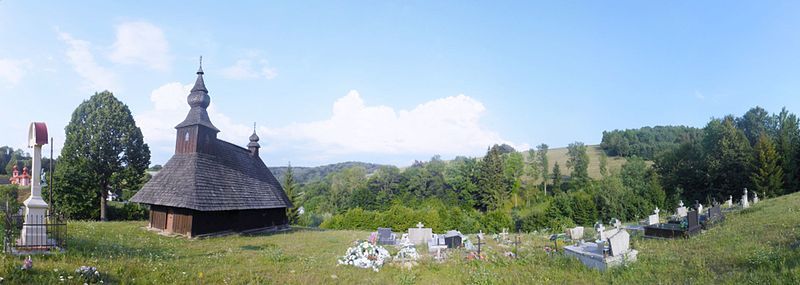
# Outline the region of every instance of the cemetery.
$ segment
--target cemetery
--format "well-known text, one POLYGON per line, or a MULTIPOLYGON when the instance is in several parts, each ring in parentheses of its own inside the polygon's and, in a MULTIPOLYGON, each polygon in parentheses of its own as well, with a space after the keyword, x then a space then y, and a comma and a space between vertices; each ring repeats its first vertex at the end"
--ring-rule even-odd
POLYGON ((795 27, 800 26, 800 3, 724 3, 687 3, 635 2, 622 4, 515 1, 505 3, 404 1, 287 3, 270 1, 182 3, 68 2, 0 1, 0 36, 6 44, 0 51, 0 95, 4 100, 0 153, 0 229, 4 247, 0 262, 0 284, 719 284, 800 284, 800 119, 787 108, 796 108, 799 47, 795 27))

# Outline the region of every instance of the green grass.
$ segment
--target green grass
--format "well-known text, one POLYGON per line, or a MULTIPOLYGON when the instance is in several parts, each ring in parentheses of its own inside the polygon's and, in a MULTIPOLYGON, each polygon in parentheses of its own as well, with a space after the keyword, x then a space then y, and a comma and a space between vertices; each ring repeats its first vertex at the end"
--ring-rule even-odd
POLYGON ((464 252, 453 252, 449 261, 439 264, 426 258, 410 270, 389 264, 379 272, 337 265, 336 260, 354 240, 367 238, 368 232, 296 230, 288 233, 259 236, 233 236, 205 239, 191 239, 163 236, 144 230, 145 222, 69 222, 69 248, 66 253, 46 256, 34 256, 34 271, 24 272, 17 269, 22 263, 22 257, 3 256, 0 268, 4 283, 45 284, 81 284, 73 271, 82 265, 95 266, 102 272, 105 283, 168 284, 337 284, 551 284, 598 284, 800 284, 800 193, 763 201, 747 210, 730 214, 722 225, 687 240, 654 240, 634 238, 634 246, 639 252, 639 261, 627 267, 600 272, 586 268, 576 260, 545 254, 542 248, 550 243, 544 235, 525 234, 519 260, 512 260, 501 256, 508 249, 489 240, 487 261, 466 261, 464 252))
MULTIPOLYGON (((556 162, 558 162, 562 175, 570 175, 571 171, 567 167, 567 161, 569 157, 567 154, 567 148, 563 148, 557 148, 549 149, 547 157, 548 157, 549 170, 552 174, 552 170, 556 162)), ((600 179, 603 177, 600 173, 600 157, 603 152, 599 145, 587 145, 587 151, 590 161, 588 168, 589 176, 594 179, 600 179)), ((607 168, 609 172, 619 170, 627 161, 627 159, 623 157, 615 156, 613 157, 607 157, 607 168)), ((523 153, 526 157, 527 160, 527 153, 523 153)))

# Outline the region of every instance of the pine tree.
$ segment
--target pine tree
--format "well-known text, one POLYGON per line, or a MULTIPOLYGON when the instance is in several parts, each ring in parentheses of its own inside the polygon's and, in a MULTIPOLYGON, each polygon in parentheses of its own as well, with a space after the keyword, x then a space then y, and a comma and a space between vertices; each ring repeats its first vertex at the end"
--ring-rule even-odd
POLYGON ((553 189, 561 189, 562 180, 562 176, 558 162, 556 162, 553 168, 552 175, 553 185, 553 189))
POLYGON ((482 211, 490 210, 498 208, 501 204, 508 196, 509 187, 507 185, 504 175, 504 170, 503 159, 501 155, 499 146, 495 145, 487 151, 486 155, 483 159, 479 171, 479 197, 476 197, 476 201, 482 211))
POLYGON ((755 146, 755 154, 753 168, 754 170, 750 177, 755 187, 755 190, 763 194, 764 197, 773 197, 782 194, 783 190, 783 171, 781 167, 778 163, 778 155, 773 142, 764 134, 761 134, 755 146))
POLYGON ((288 220, 290 224, 296 224, 299 217, 298 208, 299 210, 300 196, 297 192, 297 186, 293 176, 293 170, 290 162, 284 176, 283 187, 286 194, 288 198, 292 205, 292 207, 287 207, 286 212, 288 220))

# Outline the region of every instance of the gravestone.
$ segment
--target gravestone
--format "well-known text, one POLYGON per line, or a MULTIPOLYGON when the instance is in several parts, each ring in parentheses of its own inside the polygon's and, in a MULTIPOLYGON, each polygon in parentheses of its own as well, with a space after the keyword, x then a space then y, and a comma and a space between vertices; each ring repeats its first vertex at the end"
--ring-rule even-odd
POLYGON ((566 234, 573 240, 579 240, 583 238, 584 234, 584 227, 580 226, 572 228, 567 229, 567 230, 566 234))
POLYGON ((733 200, 732 195, 729 195, 729 199, 726 201, 727 205, 729 208, 732 207, 733 207, 733 200))
POLYGON ((657 206, 656 208, 653 215, 648 216, 648 220, 647 225, 652 225, 660 223, 659 214, 660 211, 657 206))
POLYGON ((614 227, 616 229, 620 229, 622 226, 622 224, 620 220, 616 218, 612 218, 611 223, 614 227))
POLYGON ((408 231, 409 241, 416 245, 428 243, 431 239, 433 235, 431 228, 424 228, 424 226, 421 222, 418 223, 416 228, 409 228, 408 231))
POLYGON ((696 211, 689 211, 687 214, 687 230, 690 230, 695 229, 700 226, 699 215, 700 214, 696 211))
POLYGON ((446 245, 444 235, 442 235, 432 234, 432 238, 431 239, 428 243, 428 248, 430 253, 439 252, 442 250, 447 248, 447 243, 446 245))
POLYGON ((594 225, 595 230, 598 234, 598 238, 597 240, 601 242, 605 240, 606 239, 606 235, 605 237, 604 233, 605 228, 602 223, 598 222, 594 225))
POLYGON ((460 232, 452 230, 447 232, 444 236, 444 241, 447 246, 447 248, 456 248, 461 247, 463 240, 463 236, 460 232))
POLYGON ((749 203, 748 198, 747 188, 744 188, 744 193, 742 197, 741 204, 742 208, 747 208, 749 207, 749 203))
POLYGON ((757 192, 753 191, 754 196, 753 200, 753 204, 755 204, 759 202, 759 198, 758 197, 757 192))
POLYGON ((629 251, 630 245, 630 235, 625 231, 623 230, 618 232, 614 235, 609 238, 609 249, 611 256, 619 256, 629 251))
POLYGON ((396 235, 392 232, 391 228, 378 228, 378 244, 383 245, 395 245, 396 243, 396 235))
POLYGON ((676 210, 676 215, 681 218, 687 216, 688 209, 684 206, 684 204, 681 199, 681 201, 679 201, 679 206, 676 210))
POLYGON ((577 258, 588 267, 600 270, 605 270, 610 267, 616 266, 635 261, 638 252, 630 248, 630 235, 623 229, 613 229, 617 231, 606 239, 605 234, 611 231, 604 231, 603 225, 597 222, 596 227, 600 239, 596 242, 586 242, 580 241, 576 244, 564 248, 565 255, 577 258), (604 244, 608 244, 608 249, 607 251, 604 244))
POLYGON ((703 211, 703 205, 697 200, 696 200, 694 205, 693 206, 695 210, 699 213, 702 213, 703 211))

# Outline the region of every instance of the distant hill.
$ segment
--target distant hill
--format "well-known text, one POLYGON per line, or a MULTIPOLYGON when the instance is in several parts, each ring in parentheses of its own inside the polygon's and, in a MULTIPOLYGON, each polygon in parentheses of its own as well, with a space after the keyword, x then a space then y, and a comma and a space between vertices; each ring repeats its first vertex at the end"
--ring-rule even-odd
MULTIPOLYGON (((548 149, 548 154, 549 170, 551 173, 555 162, 558 162, 562 174, 568 176, 572 173, 566 166, 568 158, 566 146, 561 148, 548 149)), ((598 179, 602 178, 600 172, 600 157, 603 151, 599 145, 587 145, 587 153, 590 159, 588 170, 589 176, 594 179, 598 179)), ((618 156, 607 156, 607 167, 609 172, 621 169, 622 166, 627 162, 626 158, 618 156)), ((525 156, 527 160, 527 152, 524 152, 525 156)))
MULTIPOLYGON (((293 166, 295 179, 298 183, 303 184, 326 177, 328 174, 348 168, 356 166, 365 167, 367 174, 371 174, 384 165, 378 164, 352 161, 313 167, 305 167, 293 166)), ((568 158, 567 151, 567 147, 550 149, 548 152, 549 168, 551 172, 555 163, 558 162, 563 175, 569 176, 571 171, 565 166, 568 158)), ((603 152, 599 145, 588 145, 587 150, 590 160, 588 171, 591 178, 600 179, 601 177, 599 169, 599 158, 602 152, 603 152)), ((624 165, 627 160, 623 157, 616 156, 607 158, 609 171, 618 170, 624 165)), ((287 168, 284 166, 269 166, 271 171, 279 181, 283 181, 283 176, 287 168)), ((525 150, 522 155, 527 159, 527 153, 525 150)))
MULTIPOLYGON (((299 184, 304 184, 312 181, 321 179, 334 172, 353 167, 358 166, 365 168, 368 175, 378 170, 383 165, 371 163, 359 162, 352 162, 352 161, 313 167, 308 167, 292 166, 295 179, 299 184)), ((278 180, 282 182, 287 168, 286 166, 270 166, 269 168, 278 180)))

